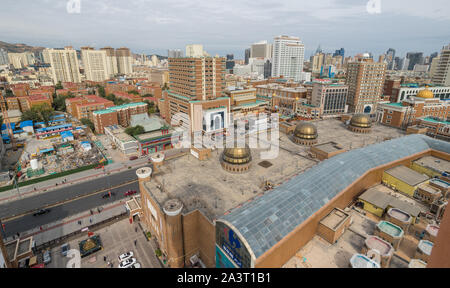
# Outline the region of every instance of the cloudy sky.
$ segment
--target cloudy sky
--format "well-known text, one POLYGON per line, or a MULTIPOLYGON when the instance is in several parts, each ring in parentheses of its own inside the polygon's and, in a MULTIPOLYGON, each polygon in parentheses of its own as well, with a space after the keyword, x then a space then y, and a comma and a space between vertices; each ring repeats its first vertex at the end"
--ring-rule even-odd
POLYGON ((439 51, 443 46, 450 43, 450 9, 449 0, 1 0, 0 8, 0 41, 50 47, 60 47, 71 45, 77 48, 87 45, 99 48, 105 46, 119 47, 124 46, 131 48, 133 52, 166 55, 167 49, 177 48, 184 49, 186 44, 203 44, 205 49, 212 55, 234 53, 236 58, 242 58, 244 50, 252 43, 263 40, 272 41, 273 37, 279 35, 290 35, 300 37, 305 45, 307 57, 320 45, 324 51, 331 52, 341 47, 345 47, 347 56, 362 52, 371 52, 378 56, 391 47, 396 49, 398 54, 404 55, 409 51, 419 51, 428 54, 439 51), (80 2, 80 13, 73 13, 77 12, 76 5, 70 6, 72 13, 68 13, 67 6, 68 2, 80 2), (368 1, 379 2, 379 6, 375 5, 368 12, 367 5, 368 1))

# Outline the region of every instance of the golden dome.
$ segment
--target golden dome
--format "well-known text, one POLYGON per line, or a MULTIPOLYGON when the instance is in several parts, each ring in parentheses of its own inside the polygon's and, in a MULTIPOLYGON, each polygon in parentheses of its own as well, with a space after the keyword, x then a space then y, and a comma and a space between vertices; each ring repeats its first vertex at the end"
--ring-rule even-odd
POLYGON ((307 122, 300 122, 296 127, 294 132, 294 136, 303 139, 313 139, 317 138, 318 135, 316 127, 311 123, 307 122))
POLYGON ((371 127, 371 121, 368 115, 362 114, 355 114, 351 119, 350 125, 354 126, 355 127, 367 128, 371 127))
POLYGON ((418 92, 418 95, 417 93, 416 97, 425 98, 434 98, 434 95, 432 91, 428 89, 428 86, 426 86, 425 89, 422 90, 418 92))
POLYGON ((224 161, 231 164, 245 164, 250 162, 252 158, 250 149, 247 147, 243 148, 228 148, 224 149, 222 157, 223 161, 224 161))

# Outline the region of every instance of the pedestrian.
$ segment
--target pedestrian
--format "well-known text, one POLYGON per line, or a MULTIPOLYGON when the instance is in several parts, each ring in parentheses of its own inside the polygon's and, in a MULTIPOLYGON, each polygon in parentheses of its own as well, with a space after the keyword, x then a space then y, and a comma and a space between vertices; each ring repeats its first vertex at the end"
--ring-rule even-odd
POLYGON ((90 223, 92 223, 92 219, 90 217, 90 223))
POLYGON ((137 232, 138 228, 136 226, 135 228, 135 232, 137 232))
POLYGON ((108 257, 104 256, 104 262, 106 262, 106 258, 108 257))
POLYGON ((134 240, 135 247, 137 244, 137 240, 134 240))

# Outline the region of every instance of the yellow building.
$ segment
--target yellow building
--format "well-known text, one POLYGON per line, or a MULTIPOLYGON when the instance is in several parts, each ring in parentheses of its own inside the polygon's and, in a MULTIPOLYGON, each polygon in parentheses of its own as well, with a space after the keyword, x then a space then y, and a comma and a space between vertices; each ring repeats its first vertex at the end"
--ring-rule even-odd
POLYGON ((450 173, 450 162, 448 162, 448 161, 431 156, 426 156, 412 162, 411 168, 420 173, 425 174, 430 177, 432 178, 442 176, 444 172, 445 173, 450 173))
POLYGON ((401 165, 387 170, 383 172, 382 182, 389 187, 404 194, 408 196, 413 197, 415 192, 420 184, 424 183, 428 183, 429 177, 405 166, 401 165))

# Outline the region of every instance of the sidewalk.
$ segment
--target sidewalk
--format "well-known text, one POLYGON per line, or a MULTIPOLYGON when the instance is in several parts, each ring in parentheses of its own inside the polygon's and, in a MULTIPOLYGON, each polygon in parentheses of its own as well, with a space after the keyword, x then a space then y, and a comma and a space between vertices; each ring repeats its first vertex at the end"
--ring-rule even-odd
MULTIPOLYGON (((91 210, 95 213, 91 214, 89 210, 39 227, 21 233, 20 238, 24 238, 32 236, 36 246, 40 245, 81 230, 90 226, 120 215, 126 212, 125 202, 130 199, 122 199, 122 200, 108 205, 100 206, 104 209, 99 212, 95 209, 91 210), (81 221, 81 226, 78 222, 81 221)), ((6 238, 5 241, 13 240, 13 236, 6 238)))
MULTIPOLYGON (((57 178, 22 187, 19 188, 20 198, 28 197, 44 193, 49 191, 95 179, 100 177, 104 177, 106 173, 112 174, 127 170, 129 166, 133 169, 148 164, 148 158, 141 158, 137 160, 119 163, 114 163, 104 166, 105 172, 102 169, 93 169, 87 170, 62 177, 57 178), (65 178, 68 181, 63 184, 62 183, 65 178)), ((0 192, 0 204, 6 203, 12 201, 17 200, 19 196, 17 189, 12 189, 4 192, 0 192)))

